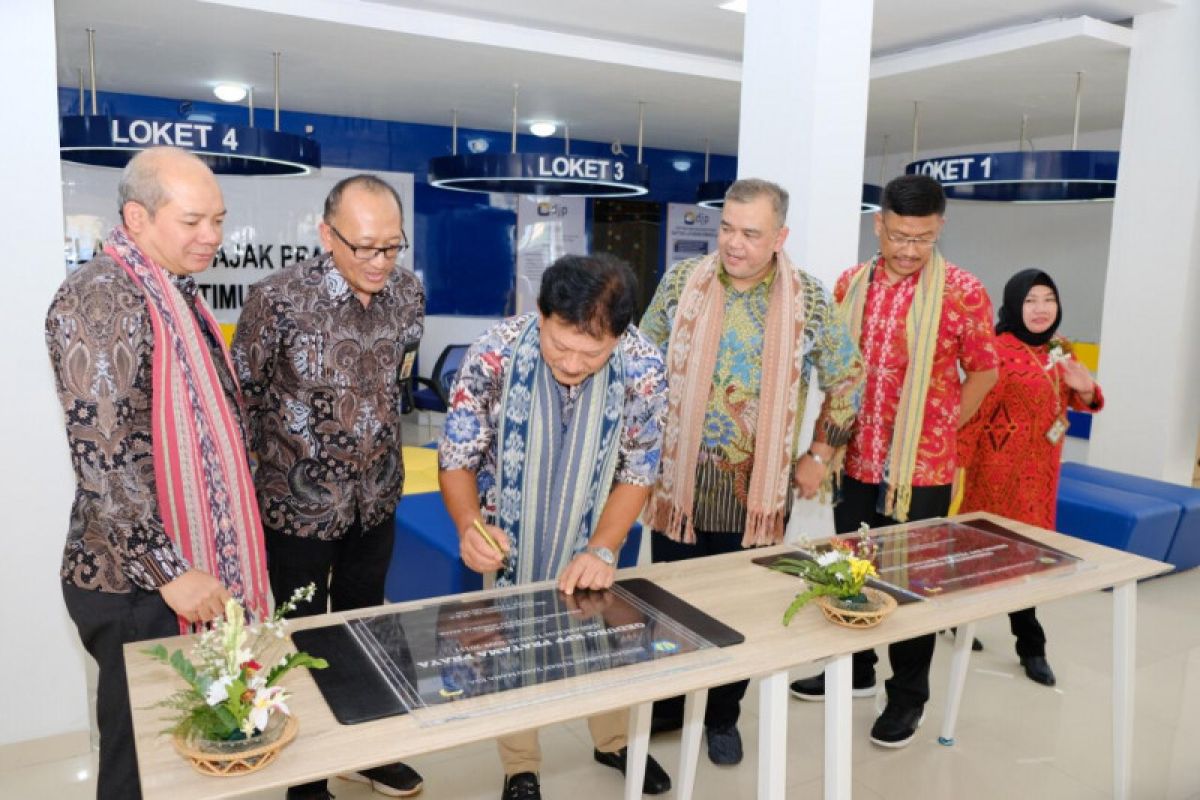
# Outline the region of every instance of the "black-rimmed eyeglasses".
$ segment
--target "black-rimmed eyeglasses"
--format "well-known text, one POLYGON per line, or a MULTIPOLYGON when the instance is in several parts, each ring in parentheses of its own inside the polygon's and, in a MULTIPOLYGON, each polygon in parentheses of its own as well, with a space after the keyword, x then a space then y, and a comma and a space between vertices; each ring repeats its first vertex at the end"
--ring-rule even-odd
POLYGON ((369 261, 381 255, 390 261, 395 259, 407 251, 410 246, 402 230, 401 234, 404 240, 398 244, 381 247, 354 245, 331 224, 327 223, 329 228, 346 247, 350 249, 355 258, 362 261, 369 261))

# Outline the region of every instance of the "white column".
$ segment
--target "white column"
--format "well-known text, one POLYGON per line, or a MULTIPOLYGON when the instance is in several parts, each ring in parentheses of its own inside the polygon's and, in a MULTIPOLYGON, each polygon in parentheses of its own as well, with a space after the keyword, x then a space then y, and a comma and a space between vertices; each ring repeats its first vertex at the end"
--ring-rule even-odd
POLYGON ((1195 46, 1200 24, 1200 0, 1180 0, 1178 7, 1135 17, 1101 332, 1100 379, 1108 405, 1094 423, 1088 460, 1094 465, 1179 483, 1191 484, 1200 426, 1200 234, 1200 51, 1195 46))
MULTIPOLYGON (((54 389, 42 333, 45 313, 55 289, 65 276, 61 176, 57 142, 56 55, 53 3, 7 3, 0 32, 0 74, 8 75, 2 101, 9 110, 0 131, 0 216, 10 227, 4 245, 0 319, 4 320, 4 334, 0 339, 0 409, 0 506, 5 512, 4 558, 0 559, 0 629, 4 636, 4 658, 0 660, 0 685, 9 687, 0 719, 0 746, 85 730, 88 726, 82 649, 64 609, 58 573, 74 487, 60 410, 54 389), (44 690, 22 690, 33 682, 44 690)), ((37 746, 42 753, 63 751, 62 738, 37 746)), ((87 747, 87 736, 68 736, 72 747, 87 747)))
MULTIPOLYGON (((779 183, 790 192, 789 235, 786 248, 792 259, 831 288, 838 275, 857 260, 869 80, 873 1, 809 0, 752 0, 745 24, 738 157, 738 177, 760 177, 779 183)), ((801 531, 810 538, 833 533, 830 507, 800 501, 793 514, 789 534, 801 531)), ((807 440, 819 406, 818 396, 810 397, 805 426, 807 440)))

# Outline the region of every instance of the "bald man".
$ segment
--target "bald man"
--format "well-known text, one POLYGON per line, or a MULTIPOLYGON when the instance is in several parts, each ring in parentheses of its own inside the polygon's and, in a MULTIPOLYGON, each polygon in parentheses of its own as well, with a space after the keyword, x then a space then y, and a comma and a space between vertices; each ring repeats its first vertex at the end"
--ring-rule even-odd
POLYGON ((141 797, 122 649, 124 643, 172 635, 222 614, 225 600, 234 595, 257 617, 267 612, 268 594, 262 533, 245 447, 245 413, 224 343, 192 277, 208 267, 221 241, 225 210, 221 189, 208 167, 194 155, 175 148, 154 148, 137 154, 124 169, 118 188, 121 221, 107 237, 102 253, 66 278, 54 297, 46 318, 45 336, 62 406, 77 486, 61 570, 65 603, 84 646, 99 664, 97 715, 100 732, 100 765, 96 796, 105 800, 141 797), (183 475, 183 481, 165 479, 168 473, 183 475))

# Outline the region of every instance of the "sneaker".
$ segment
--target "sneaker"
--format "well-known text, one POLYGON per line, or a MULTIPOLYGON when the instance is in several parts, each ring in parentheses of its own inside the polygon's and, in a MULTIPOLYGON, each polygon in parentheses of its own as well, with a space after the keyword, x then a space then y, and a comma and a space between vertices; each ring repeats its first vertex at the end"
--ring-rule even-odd
POLYGON ((877 718, 870 732, 870 741, 879 746, 889 748, 900 748, 905 746, 914 738, 916 731, 923 719, 923 708, 906 706, 889 701, 882 714, 877 718))
POLYGON ((500 800, 541 800, 540 786, 537 774, 532 772, 523 772, 506 777, 503 791, 500 800))
MULTIPOLYGON (((643 786, 643 793, 654 795, 664 793, 670 789, 671 783, 670 777, 651 755, 647 755, 646 765, 643 786)), ((624 775, 626 771, 627 748, 622 748, 617 752, 604 752, 594 749, 594 760, 599 763, 618 770, 624 775)))
MULTIPOLYGON (((825 677, 823 672, 809 678, 801 679, 792 682, 789 687, 790 693, 795 698, 808 701, 821 702, 825 699, 825 677)), ((874 697, 877 693, 877 686, 874 674, 868 679, 861 679, 857 677, 852 679, 852 697, 874 697)))
POLYGON ((743 759, 743 752, 742 739, 735 724, 723 727, 706 727, 705 731, 707 742, 708 757, 713 764, 723 766, 740 764, 743 759))
POLYGON ((392 797, 406 797, 418 794, 424 785, 421 775, 405 764, 397 762, 393 764, 367 769, 353 773, 342 774, 337 777, 344 780, 368 784, 375 792, 392 797))

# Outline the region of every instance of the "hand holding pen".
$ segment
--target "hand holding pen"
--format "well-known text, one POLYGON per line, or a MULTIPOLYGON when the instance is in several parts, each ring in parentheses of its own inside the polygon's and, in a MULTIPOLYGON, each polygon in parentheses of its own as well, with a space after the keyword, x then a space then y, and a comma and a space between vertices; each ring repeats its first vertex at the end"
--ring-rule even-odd
POLYGON ((498 571, 506 566, 510 545, 508 539, 499 527, 486 525, 476 517, 471 525, 460 533, 460 556, 469 568, 480 573, 498 571))

